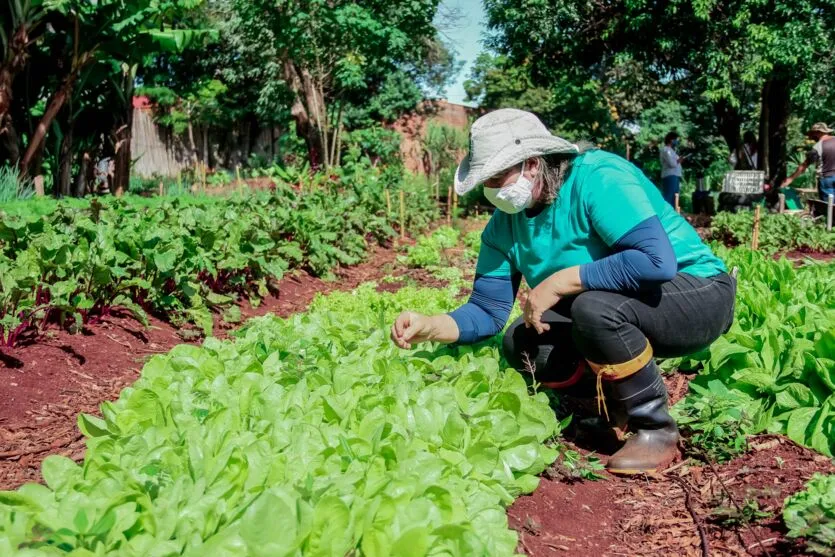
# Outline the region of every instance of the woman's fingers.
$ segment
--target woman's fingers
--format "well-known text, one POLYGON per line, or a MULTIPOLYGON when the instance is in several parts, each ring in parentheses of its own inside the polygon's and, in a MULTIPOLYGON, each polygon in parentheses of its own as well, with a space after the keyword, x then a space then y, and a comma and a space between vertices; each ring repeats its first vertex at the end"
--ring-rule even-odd
POLYGON ((420 315, 412 312, 403 312, 397 318, 392 326, 391 332, 392 340, 400 347, 406 349, 411 348, 413 344, 426 340, 422 338, 424 326, 420 315))
POLYGON ((394 328, 398 337, 402 337, 404 330, 408 327, 409 323, 409 317, 410 317, 408 312, 402 312, 396 319, 394 324, 394 328))
MULTIPOLYGON (((412 324, 405 330, 402 336, 402 339, 407 342, 411 341, 417 336, 420 331, 420 326, 417 324, 412 324)), ((418 340, 414 340, 417 342, 418 340)))
POLYGON ((401 336, 397 331, 394 324, 393 326, 392 324, 391 331, 391 339, 397 346, 402 347, 403 347, 403 340, 402 342, 401 336))

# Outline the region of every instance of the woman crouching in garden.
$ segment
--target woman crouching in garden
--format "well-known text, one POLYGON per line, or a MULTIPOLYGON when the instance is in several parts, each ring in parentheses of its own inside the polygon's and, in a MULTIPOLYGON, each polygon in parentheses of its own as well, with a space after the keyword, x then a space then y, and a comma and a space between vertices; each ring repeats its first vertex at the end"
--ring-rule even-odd
POLYGON ((424 341, 467 344, 493 337, 506 326, 522 276, 531 289, 522 315, 505 332, 503 348, 506 359, 520 371, 532 366, 538 382, 552 389, 591 394, 596 385, 599 406, 618 406, 633 434, 606 465, 612 473, 638 474, 668 465, 677 453, 678 429, 668 410, 667 393, 654 358, 683 356, 707 347, 731 326, 736 286, 723 265, 692 228, 663 198, 655 186, 633 165, 619 156, 598 149, 581 152, 578 146, 552 135, 533 113, 503 108, 479 118, 470 129, 470 151, 456 172, 455 189, 461 195, 484 183, 484 196, 497 207, 483 233, 472 295, 466 304, 449 314, 427 316, 408 311, 399 315, 392 327, 392 340, 403 349, 424 341))

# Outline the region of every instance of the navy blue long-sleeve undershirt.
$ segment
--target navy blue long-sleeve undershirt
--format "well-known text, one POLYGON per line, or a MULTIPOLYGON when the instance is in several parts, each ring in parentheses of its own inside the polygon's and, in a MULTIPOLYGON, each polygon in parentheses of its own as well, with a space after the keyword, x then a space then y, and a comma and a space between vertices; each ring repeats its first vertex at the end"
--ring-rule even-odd
POLYGON ((624 234, 612 247, 615 253, 596 261, 580 266, 580 280, 586 290, 606 290, 624 292, 633 292, 674 278, 678 268, 677 259, 667 234, 657 216, 653 216, 643 221, 624 234))
MULTIPOLYGON (((677 259, 668 237, 657 216, 653 216, 638 224, 621 237, 612 247, 615 253, 596 261, 580 266, 581 282, 586 290, 604 290, 626 292, 632 292, 673 279, 678 269, 677 259)), ((518 273, 511 277, 476 276, 471 296, 467 303, 449 314, 457 324, 459 331, 459 342, 465 344, 477 342, 493 336, 503 329, 511 312, 521 278, 518 273)))

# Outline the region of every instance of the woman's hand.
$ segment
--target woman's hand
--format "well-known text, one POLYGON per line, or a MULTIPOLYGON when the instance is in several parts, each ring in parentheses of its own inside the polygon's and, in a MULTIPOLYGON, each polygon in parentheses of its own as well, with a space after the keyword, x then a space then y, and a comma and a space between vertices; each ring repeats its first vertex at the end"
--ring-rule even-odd
POLYGON ((391 328, 391 338, 394 343, 401 348, 408 349, 414 344, 430 340, 432 340, 432 325, 430 317, 414 312, 406 312, 399 314, 391 328))
POLYGON ((523 316, 527 327, 533 327, 540 334, 551 329, 549 324, 542 322, 543 313, 557 304, 562 297, 578 294, 584 291, 580 277, 579 266, 574 266, 554 273, 532 290, 529 294, 523 312, 523 316))
POLYGON ((541 334, 546 331, 550 330, 550 325, 541 321, 543 312, 556 305, 562 297, 553 290, 547 279, 530 291, 523 312, 526 327, 534 327, 537 333, 541 334))

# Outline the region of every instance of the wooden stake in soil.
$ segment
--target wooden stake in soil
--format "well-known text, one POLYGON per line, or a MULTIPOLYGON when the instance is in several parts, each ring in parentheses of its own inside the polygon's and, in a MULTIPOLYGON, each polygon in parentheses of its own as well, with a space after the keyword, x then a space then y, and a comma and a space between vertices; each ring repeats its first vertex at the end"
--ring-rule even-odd
POLYGON ((675 202, 674 206, 677 213, 681 214, 680 203, 680 194, 676 192, 675 197, 675 202))
POLYGON ((447 215, 446 222, 447 220, 447 225, 451 225, 451 215, 452 193, 452 188, 448 186, 447 195, 447 215))
POLYGON ((162 181, 160 181, 158 186, 159 190, 159 196, 163 196, 164 194, 164 186, 162 181))
POLYGON ((751 249, 756 251, 758 249, 759 241, 760 220, 761 206, 759 205, 755 205, 754 220, 752 235, 751 249))
POLYGON ((780 193, 778 196, 779 200, 779 213, 784 213, 786 208, 786 199, 785 194, 780 193))
POLYGON ((241 178, 240 168, 240 164, 236 165, 236 178, 237 184, 239 187, 242 183, 241 178))
POLYGON ((391 199, 389 190, 386 190, 385 192, 387 211, 387 215, 391 215, 391 199))
POLYGON ((406 235, 405 224, 405 193, 402 189, 400 192, 400 221, 401 235, 401 239, 405 239, 406 235))
POLYGON ((452 220, 453 224, 455 220, 455 219, 457 215, 458 203, 458 197, 457 192, 453 191, 453 199, 452 220))

